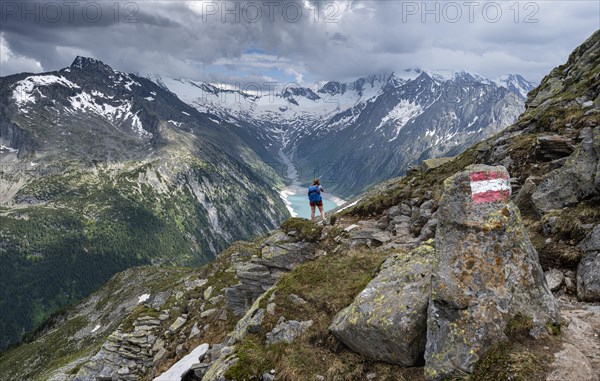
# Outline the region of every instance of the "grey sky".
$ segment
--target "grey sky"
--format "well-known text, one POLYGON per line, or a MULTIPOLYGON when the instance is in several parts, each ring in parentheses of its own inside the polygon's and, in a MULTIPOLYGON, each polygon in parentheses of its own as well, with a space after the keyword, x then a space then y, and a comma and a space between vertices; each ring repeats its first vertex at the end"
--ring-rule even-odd
POLYGON ((3 1, 0 6, 0 69, 2 76, 25 71, 37 72, 53 70, 68 66, 76 55, 92 56, 121 71, 159 74, 214 82, 283 81, 310 82, 328 80, 348 81, 369 74, 387 73, 408 68, 466 70, 492 77, 507 73, 519 73, 537 82, 554 67, 565 62, 570 52, 600 27, 600 1, 327 1, 282 0, 272 1, 145 1, 119 2, 118 11, 113 1, 61 1, 3 1))

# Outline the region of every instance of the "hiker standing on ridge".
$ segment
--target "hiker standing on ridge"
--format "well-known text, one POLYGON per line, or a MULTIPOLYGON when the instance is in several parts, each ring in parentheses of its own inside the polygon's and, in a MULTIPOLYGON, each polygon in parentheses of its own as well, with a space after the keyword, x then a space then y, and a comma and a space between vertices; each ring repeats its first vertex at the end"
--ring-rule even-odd
POLYGON ((308 194, 311 210, 311 221, 314 221, 315 217, 315 208, 318 207, 322 218, 323 225, 326 225, 326 221, 322 198, 321 193, 325 191, 320 184, 319 178, 315 178, 312 184, 308 189, 308 194))

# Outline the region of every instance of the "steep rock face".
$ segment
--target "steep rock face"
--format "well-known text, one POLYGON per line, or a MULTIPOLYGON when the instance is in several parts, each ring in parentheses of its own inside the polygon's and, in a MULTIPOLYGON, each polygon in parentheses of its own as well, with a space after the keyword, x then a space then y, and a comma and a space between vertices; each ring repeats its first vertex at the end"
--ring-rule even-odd
POLYGON ((584 253, 584 255, 578 267, 577 274, 577 295, 580 300, 591 301, 600 301, 600 225, 596 225, 594 229, 582 242, 579 246, 584 253))
POLYGON ((444 189, 438 212, 439 223, 436 236, 436 259, 433 269, 432 290, 428 321, 426 360, 426 378, 433 380, 473 372, 473 366, 482 354, 494 343, 506 338, 504 331, 508 320, 519 314, 531 317, 539 334, 546 323, 560 323, 560 311, 548 287, 536 253, 524 229, 519 211, 510 200, 509 173, 502 167, 474 165, 444 181, 444 189))
POLYGON ((431 269, 434 251, 433 246, 423 245, 409 253, 393 255, 383 263, 379 273, 356 298, 351 305, 337 314, 330 327, 331 332, 340 340, 353 350, 369 358, 408 367, 417 365, 425 349, 427 310, 429 296, 431 292, 431 269))

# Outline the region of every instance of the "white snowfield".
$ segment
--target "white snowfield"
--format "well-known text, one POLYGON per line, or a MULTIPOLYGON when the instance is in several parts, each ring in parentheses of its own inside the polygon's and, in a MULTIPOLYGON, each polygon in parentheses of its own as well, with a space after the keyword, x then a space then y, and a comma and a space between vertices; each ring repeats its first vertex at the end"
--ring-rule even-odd
POLYGON ((153 381, 180 381, 183 376, 190 370, 192 365, 200 362, 200 358, 207 353, 209 348, 209 344, 201 344, 190 353, 177 362, 172 367, 162 374, 154 379, 153 381))
POLYGON ((39 95, 43 97, 37 88, 39 86, 46 86, 54 84, 58 84, 70 88, 79 88, 78 85, 61 76, 51 75, 34 75, 17 82, 14 86, 13 93, 13 98, 18 106, 21 107, 29 103, 35 103, 34 91, 37 91, 39 95))
POLYGON ((117 124, 127 122, 131 123, 132 128, 141 136, 149 136, 152 134, 144 129, 137 112, 132 112, 133 107, 133 103, 127 100, 118 102, 110 101, 111 98, 97 91, 93 91, 92 94, 83 91, 69 98, 72 110, 66 111, 77 111, 90 112, 99 115, 113 124, 117 124))
MULTIPOLYGON (((116 101, 113 97, 96 90, 89 92, 82 90, 80 86, 60 75, 32 75, 15 83, 12 87, 13 91, 12 96, 21 113, 29 114, 28 105, 36 103, 36 99, 45 98, 41 88, 53 85, 58 85, 72 89, 77 89, 76 94, 69 98, 71 108, 66 108, 65 112, 74 115, 78 112, 86 112, 93 113, 102 117, 113 125, 120 125, 125 124, 133 129, 140 137, 149 137, 153 135, 145 130, 137 112, 133 112, 134 104, 129 100, 116 101)), ((142 86, 126 74, 115 72, 113 79, 118 82, 123 83, 126 88, 130 90, 132 86, 142 86)), ((148 96, 145 100, 153 100, 154 98, 148 96)))

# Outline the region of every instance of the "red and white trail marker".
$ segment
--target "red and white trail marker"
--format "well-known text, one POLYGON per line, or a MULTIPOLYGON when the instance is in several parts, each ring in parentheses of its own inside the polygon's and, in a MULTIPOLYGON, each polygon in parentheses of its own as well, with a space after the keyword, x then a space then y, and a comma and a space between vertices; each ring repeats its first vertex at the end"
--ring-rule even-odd
POLYGON ((479 172, 472 172, 470 175, 470 184, 473 202, 477 204, 489 203, 493 202, 506 201, 510 198, 511 190, 509 179, 506 173, 498 172, 491 172, 481 171, 479 172))

